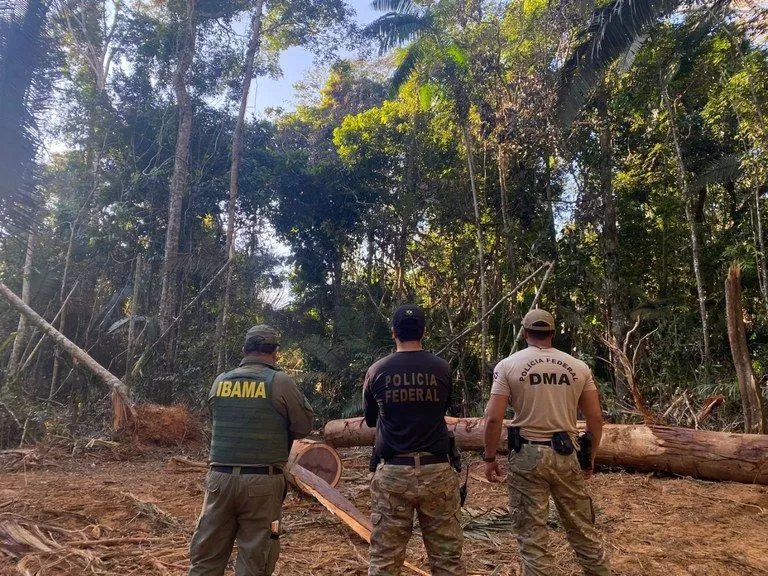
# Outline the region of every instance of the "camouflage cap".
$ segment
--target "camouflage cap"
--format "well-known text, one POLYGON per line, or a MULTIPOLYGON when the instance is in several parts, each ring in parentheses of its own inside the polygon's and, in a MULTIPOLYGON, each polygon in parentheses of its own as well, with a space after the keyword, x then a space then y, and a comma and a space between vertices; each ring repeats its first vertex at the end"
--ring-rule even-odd
POLYGON ((267 344, 279 345, 280 343, 278 332, 271 326, 262 324, 251 327, 246 334, 244 343, 246 346, 250 343, 267 344))
POLYGON ((535 309, 528 312, 523 319, 523 328, 534 331, 555 331, 555 322, 553 316, 547 311, 539 309, 535 309))

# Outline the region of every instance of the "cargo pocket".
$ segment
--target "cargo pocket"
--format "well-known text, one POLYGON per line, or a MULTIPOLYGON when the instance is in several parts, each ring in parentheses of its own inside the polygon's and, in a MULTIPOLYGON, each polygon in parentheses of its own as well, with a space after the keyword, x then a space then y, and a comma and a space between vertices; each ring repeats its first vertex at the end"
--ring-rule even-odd
POLYGON ((509 459, 509 469, 512 471, 520 471, 525 472, 533 470, 536 466, 540 459, 540 453, 537 448, 526 445, 522 447, 521 452, 510 452, 509 459))
POLYGON ((460 497, 458 483, 456 474, 451 468, 449 477, 442 476, 428 483, 425 487, 425 494, 420 506, 420 511, 428 516, 436 518, 449 518, 455 514, 460 510, 460 497))
POLYGON ((269 481, 270 477, 268 476, 256 476, 253 478, 249 479, 248 487, 248 495, 250 498, 254 498, 271 496, 274 491, 269 481))

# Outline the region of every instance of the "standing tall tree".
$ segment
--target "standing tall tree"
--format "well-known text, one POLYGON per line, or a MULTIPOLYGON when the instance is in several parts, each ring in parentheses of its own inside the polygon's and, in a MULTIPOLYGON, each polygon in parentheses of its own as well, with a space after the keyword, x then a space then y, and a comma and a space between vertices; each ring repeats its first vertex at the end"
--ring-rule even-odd
POLYGON ((425 70, 423 95, 428 100, 432 86, 444 86, 453 104, 455 116, 460 128, 464 145, 474 214, 478 265, 481 332, 481 374, 485 373, 488 338, 488 321, 487 317, 488 299, 486 280, 485 253, 480 204, 469 121, 471 103, 469 69, 467 57, 461 47, 443 26, 435 11, 439 9, 450 13, 457 7, 467 12, 464 0, 446 3, 435 8, 422 9, 409 0, 374 0, 373 8, 387 13, 367 26, 364 31, 368 36, 378 38, 380 45, 380 53, 384 54, 395 47, 407 45, 406 51, 392 78, 393 89, 398 90, 421 66, 425 70))
MULTIPOLYGON (((176 11, 179 25, 177 48, 177 60, 172 82, 176 101, 178 126, 172 178, 170 182, 168 212, 159 309, 160 327, 164 333, 170 329, 176 313, 177 303, 177 274, 179 255, 179 244, 183 198, 188 187, 190 146, 193 115, 192 105, 188 87, 189 81, 188 74, 194 58, 197 29, 197 0, 182 0, 176 11)), ((166 347, 166 359, 172 360, 173 345, 166 347)), ((167 341, 172 342, 173 337, 167 341)))

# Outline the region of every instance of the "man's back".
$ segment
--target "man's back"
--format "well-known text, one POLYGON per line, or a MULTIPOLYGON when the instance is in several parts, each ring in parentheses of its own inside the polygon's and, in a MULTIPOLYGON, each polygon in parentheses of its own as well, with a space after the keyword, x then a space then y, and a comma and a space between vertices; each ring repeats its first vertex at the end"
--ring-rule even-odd
POLYGON ((447 429, 444 419, 445 413, 451 402, 451 390, 450 367, 444 360, 425 350, 395 352, 373 364, 367 372, 364 387, 364 405, 367 423, 378 427, 376 446, 377 453, 385 458, 404 453, 417 452, 445 453, 449 451, 447 429))
POLYGON ((574 439, 577 433, 576 420, 578 402, 584 390, 594 390, 595 386, 589 367, 583 362, 553 347, 541 348, 530 346, 500 361, 494 371, 494 381, 491 393, 509 396, 509 401, 514 410, 513 425, 521 428, 522 436, 530 440, 541 441, 549 440, 556 431, 567 431, 574 439))

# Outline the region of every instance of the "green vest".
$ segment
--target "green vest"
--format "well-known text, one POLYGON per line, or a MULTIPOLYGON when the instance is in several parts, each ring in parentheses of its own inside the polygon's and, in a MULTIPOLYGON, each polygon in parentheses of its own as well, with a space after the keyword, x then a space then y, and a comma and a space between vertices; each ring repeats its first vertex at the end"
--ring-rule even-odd
POLYGON ((210 462, 226 465, 266 465, 284 463, 288 457, 291 443, 287 420, 274 409, 272 402, 272 385, 276 371, 267 366, 257 364, 243 366, 222 375, 214 385, 209 402, 213 416, 210 462))

